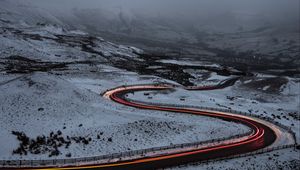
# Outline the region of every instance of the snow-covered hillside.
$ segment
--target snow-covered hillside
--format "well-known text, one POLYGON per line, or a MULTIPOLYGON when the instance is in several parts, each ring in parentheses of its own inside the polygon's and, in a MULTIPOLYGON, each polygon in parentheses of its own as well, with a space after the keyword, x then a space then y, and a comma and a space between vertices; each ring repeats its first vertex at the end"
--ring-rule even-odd
POLYGON ((8 22, 1 22, 0 49, 1 55, 0 62, 1 74, 0 78, 1 104, 1 146, 1 159, 46 159, 54 156, 58 158, 71 157, 81 157, 114 153, 159 146, 166 146, 171 143, 176 144, 218 138, 226 137, 248 132, 248 128, 241 125, 213 119, 191 116, 170 114, 148 111, 140 111, 115 104, 101 97, 100 93, 108 89, 125 84, 150 83, 161 79, 152 76, 144 77, 127 71, 112 67, 116 63, 132 61, 144 61, 138 56, 144 52, 136 48, 119 45, 106 41, 99 37, 95 37, 81 31, 66 29, 63 24, 56 22, 55 17, 47 14, 35 17, 36 11, 31 11, 26 6, 12 4, 8 1, 6 5, 1 6, 2 10, 1 19, 8 22), (63 137, 64 142, 57 147, 40 145, 34 149, 22 149, 24 143, 28 139, 38 142, 42 137, 55 141, 54 135, 63 137), (44 24, 40 21, 46 18, 55 22, 44 24), (11 14, 9 8, 14 8, 16 12, 11 14), (207 122, 201 125, 197 122, 207 122), (210 136, 213 132, 217 136, 210 136))
MULTIPOLYGON (((291 128, 296 134, 296 139, 299 143, 299 95, 299 69, 270 71, 270 74, 255 72, 224 66, 219 63, 188 58, 176 58, 165 55, 150 54, 138 48, 113 43, 101 37, 101 33, 105 38, 105 33, 91 31, 94 20, 90 18, 90 25, 85 25, 83 21, 88 13, 92 12, 101 15, 100 11, 72 9, 68 16, 61 17, 53 12, 23 1, 0 0, 0 133, 0 160, 16 160, 21 159, 28 160, 84 157, 108 154, 148 148, 215 139, 248 133, 250 129, 240 124, 206 117, 155 111, 147 111, 120 105, 104 98, 100 95, 107 90, 118 86, 136 84, 169 83, 179 85, 175 91, 166 91, 162 93, 152 92, 146 95, 142 93, 129 94, 128 98, 149 102, 173 103, 196 106, 202 106, 220 108, 232 108, 236 110, 249 112, 271 118, 291 128), (223 80, 238 76, 242 77, 234 86, 221 90, 205 92, 192 92, 181 89, 182 86, 203 85, 215 84, 223 80), (46 139, 55 145, 43 143, 46 139), (23 147, 29 144, 35 147, 23 147)), ((262 167, 268 167, 266 162, 275 164, 280 159, 286 160, 277 166, 288 167, 298 162, 299 149, 290 149, 291 153, 282 154, 262 163, 262 167)), ((170 29, 168 24, 161 26, 157 25, 163 32, 155 31, 159 36, 166 33, 171 37, 167 42, 179 33, 170 29)), ((125 13, 123 23, 128 25, 118 28, 124 31, 132 25, 127 23, 128 19, 125 13)), ((250 162, 256 162, 262 158, 266 160, 268 156, 265 154, 252 158, 250 162)), ((237 161, 242 163, 233 168, 241 169, 248 158, 237 161)), ((201 49, 204 55, 210 57, 216 55, 209 51, 201 49)), ((102 15, 103 23, 110 23, 113 19, 102 15)), ((267 29, 260 30, 258 34, 262 36, 267 29)), ((248 29, 245 34, 241 32, 242 36, 252 34, 248 29)), ((198 164, 194 169, 207 168, 198 164)), ((130 24, 134 23, 134 16, 130 16, 130 24)), ((209 29, 208 26, 194 29, 209 29)), ((254 29, 259 29, 252 25, 246 25, 254 29)), ((152 22, 143 22, 146 26, 152 22)), ((206 165, 213 169, 215 165, 206 165)), ((222 35, 206 35, 214 37, 222 35)), ((106 28, 112 25, 102 25, 106 28)), ((195 40, 195 36, 188 35, 195 40)), ((235 160, 228 160, 229 164, 235 160)), ((245 44, 245 49, 250 47, 245 44)), ((298 42, 294 42, 295 48, 298 42)), ((239 44, 240 40, 234 42, 239 44)))

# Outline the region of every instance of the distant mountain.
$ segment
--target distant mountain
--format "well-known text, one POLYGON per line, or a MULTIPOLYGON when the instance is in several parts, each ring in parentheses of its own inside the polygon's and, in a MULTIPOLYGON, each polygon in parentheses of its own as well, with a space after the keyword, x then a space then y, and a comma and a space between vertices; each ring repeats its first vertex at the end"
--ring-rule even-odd
POLYGON ((229 60, 234 63, 238 59, 247 65, 250 61, 254 64, 278 62, 279 65, 284 65, 299 64, 299 54, 300 42, 299 38, 300 34, 299 21, 297 24, 297 16, 284 19, 276 16, 272 17, 265 13, 258 13, 240 10, 241 11, 221 12, 202 17, 193 16, 189 17, 180 14, 168 15, 158 13, 150 15, 142 12, 119 7, 113 10, 108 8, 95 7, 83 8, 78 7, 60 8, 47 8, 36 4, 30 3, 31 1, 15 1, 0 0, 0 25, 4 26, 33 27, 48 27, 47 29, 67 31, 81 30, 95 36, 99 36, 116 43, 126 44, 136 46, 155 53, 163 53, 167 55, 185 55, 182 57, 193 57, 203 60, 229 60), (230 58, 226 55, 230 54, 230 58))

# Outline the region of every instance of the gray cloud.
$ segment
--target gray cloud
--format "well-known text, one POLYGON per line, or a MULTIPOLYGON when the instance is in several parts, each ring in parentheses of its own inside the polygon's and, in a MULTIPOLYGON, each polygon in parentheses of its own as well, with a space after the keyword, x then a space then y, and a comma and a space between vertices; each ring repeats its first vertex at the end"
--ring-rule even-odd
POLYGON ((74 8, 85 9, 99 9, 117 13, 118 12, 123 11, 129 15, 132 13, 149 17, 166 17, 190 20, 195 21, 195 20, 199 21, 203 20, 226 13, 232 12, 253 15, 262 15, 270 21, 275 22, 283 22, 287 20, 291 20, 294 22, 298 20, 295 24, 299 24, 299 0, 50 0, 31 0, 32 4, 51 10, 62 10, 67 12, 74 8))
POLYGON ((167 13, 169 12, 174 13, 201 14, 206 14, 214 13, 220 11, 228 11, 245 10, 253 12, 266 13, 276 13, 280 14, 289 13, 297 14, 299 11, 299 0, 236 0, 50 0, 52 1, 44 0, 31 0, 31 2, 37 5, 43 6, 45 8, 51 8, 68 9, 76 7, 79 8, 105 8, 111 10, 115 10, 119 8, 123 8, 127 10, 145 11, 151 13, 153 16, 156 12, 167 13))

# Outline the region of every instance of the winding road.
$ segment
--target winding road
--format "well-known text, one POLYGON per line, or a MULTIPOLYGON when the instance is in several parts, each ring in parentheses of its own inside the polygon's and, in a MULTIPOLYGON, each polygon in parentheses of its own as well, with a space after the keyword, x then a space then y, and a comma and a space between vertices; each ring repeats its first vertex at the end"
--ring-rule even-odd
MULTIPOLYGON (((270 145, 276 140, 277 136, 273 128, 261 123, 252 118, 241 115, 211 111, 205 111, 194 109, 171 107, 159 106, 129 101, 124 96, 128 93, 142 91, 165 90, 171 89, 174 87, 167 85, 138 85, 132 86, 122 87, 106 92, 104 96, 118 103, 132 107, 144 109, 173 112, 191 114, 212 117, 228 121, 237 122, 245 125, 251 128, 253 132, 249 137, 238 140, 229 144, 225 144, 184 152, 175 153, 167 155, 160 155, 160 156, 122 162, 115 164, 111 164, 103 165, 103 167, 107 167, 115 169, 153 169, 177 165, 189 163, 189 162, 200 161, 217 158, 224 157, 255 151, 270 145)), ((185 88, 188 90, 211 90, 224 88, 232 84, 237 80, 229 79, 215 86, 191 87, 185 88)))
MULTIPOLYGON (((107 91, 104 95, 104 97, 108 98, 120 104, 140 109, 144 109, 189 114, 212 117, 228 121, 240 123, 247 126, 252 129, 252 134, 235 139, 234 139, 229 142, 223 142, 214 145, 191 149, 191 148, 185 150, 184 148, 174 152, 166 153, 162 153, 154 155, 116 161, 109 163, 105 163, 89 165, 70 166, 58 168, 47 168, 50 169, 116 169, 120 170, 129 169, 154 169, 184 164, 192 162, 201 161, 231 156, 255 151, 271 145, 279 137, 278 129, 255 118, 249 117, 242 115, 235 114, 215 111, 195 109, 196 108, 185 108, 164 106, 152 105, 139 102, 129 101, 125 96, 126 94, 139 91, 146 91, 167 90, 175 88, 173 85, 133 85, 131 86, 123 86, 107 91)), ((229 79, 215 86, 193 87, 187 87, 186 90, 211 90, 224 88, 233 84, 238 79, 229 79)))

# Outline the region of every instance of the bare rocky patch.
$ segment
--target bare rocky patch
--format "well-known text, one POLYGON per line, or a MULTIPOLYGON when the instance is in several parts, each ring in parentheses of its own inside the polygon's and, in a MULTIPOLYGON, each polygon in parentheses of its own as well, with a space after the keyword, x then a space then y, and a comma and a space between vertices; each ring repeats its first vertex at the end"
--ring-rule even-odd
MULTIPOLYGON (((28 137, 24 132, 12 131, 12 134, 16 136, 19 142, 19 146, 17 149, 13 150, 13 154, 23 155, 34 154, 48 154, 49 157, 57 156, 61 154, 60 149, 64 147, 65 148, 67 149, 73 143, 87 145, 92 141, 92 137, 72 136, 73 137, 68 136, 64 137, 62 132, 59 130, 56 132, 52 132, 48 135, 47 136, 43 135, 32 138, 28 137)), ((71 156, 70 152, 65 156, 70 157, 72 157, 71 156)))
POLYGON ((39 61, 30 59, 25 57, 19 56, 10 56, 10 57, 3 59, 0 60, 0 64, 4 65, 4 71, 6 71, 8 73, 19 73, 23 74, 30 73, 38 71, 43 72, 48 72, 52 70, 65 70, 68 68, 67 67, 66 63, 46 62, 39 61))

